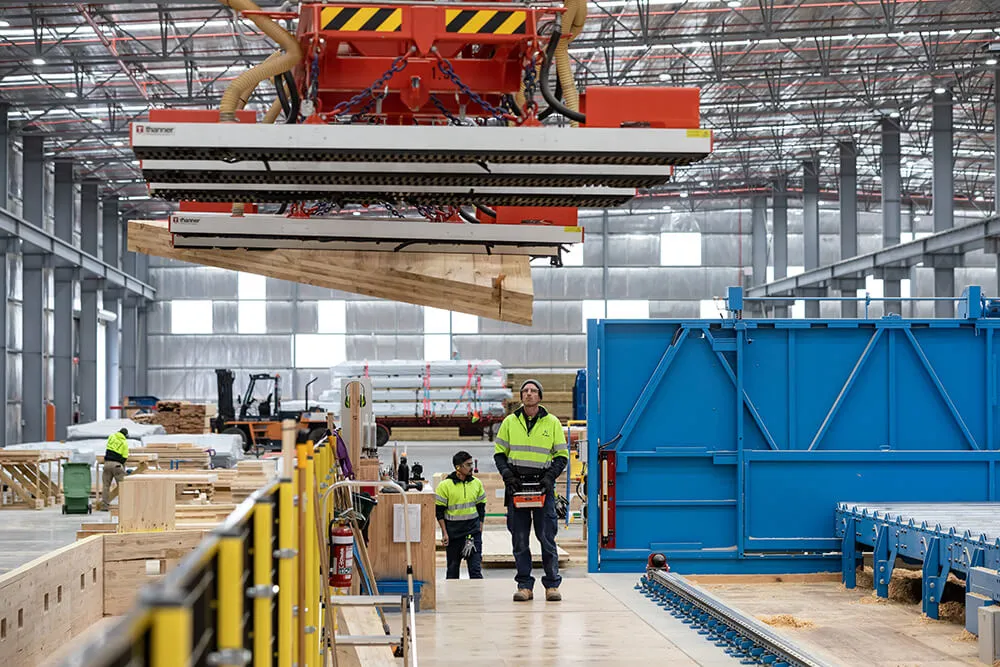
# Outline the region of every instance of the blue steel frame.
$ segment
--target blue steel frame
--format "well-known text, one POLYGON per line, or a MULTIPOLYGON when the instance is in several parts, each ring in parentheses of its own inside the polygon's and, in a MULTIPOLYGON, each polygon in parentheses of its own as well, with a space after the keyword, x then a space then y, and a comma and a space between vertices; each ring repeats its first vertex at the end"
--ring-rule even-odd
POLYGON ((856 570, 862 563, 862 552, 858 547, 864 545, 872 548, 875 591, 878 597, 888 598, 888 588, 897 556, 910 562, 922 564, 922 612, 932 619, 938 619, 939 605, 949 573, 953 572, 966 582, 966 630, 978 635, 978 607, 1000 603, 1000 539, 979 535, 951 526, 934 525, 876 511, 872 512, 853 504, 839 503, 836 510, 836 534, 842 541, 842 581, 847 589, 856 588, 856 570))
POLYGON ((641 572, 651 551, 665 553, 673 571, 684 573, 780 573, 841 570, 840 547, 831 518, 838 501, 995 501, 1000 494, 997 392, 1000 376, 995 350, 1000 319, 907 320, 891 316, 878 320, 657 320, 588 322, 588 457, 592 491, 588 495, 588 571, 641 572), (601 497, 613 498, 607 522, 602 515, 601 497), (606 464, 616 469, 613 478, 601 478, 606 464))

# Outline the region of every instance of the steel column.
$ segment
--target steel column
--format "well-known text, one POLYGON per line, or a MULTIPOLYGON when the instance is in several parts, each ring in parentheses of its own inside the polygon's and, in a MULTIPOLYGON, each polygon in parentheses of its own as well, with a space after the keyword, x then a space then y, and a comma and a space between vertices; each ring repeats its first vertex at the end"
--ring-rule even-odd
MULTIPOLYGON (((43 440, 45 435, 44 403, 45 369, 43 361, 43 353, 45 340, 44 317, 44 268, 47 257, 37 252, 24 252, 22 280, 22 425, 21 442, 35 442, 43 440)), ((23 217, 40 228, 44 227, 43 217, 44 205, 44 139, 39 136, 24 136, 23 141, 23 168, 22 207, 23 217)))
MULTIPOLYGON (((806 270, 817 268, 819 264, 819 163, 817 158, 803 160, 803 228, 804 250, 804 265, 806 270)), ((805 301, 805 318, 818 318, 820 309, 819 301, 805 301)))
MULTIPOLYGON (((766 221, 766 197, 762 195, 754 195, 751 200, 751 250, 752 266, 751 285, 760 285, 766 283, 766 274, 768 251, 766 221)), ((754 304, 750 307, 754 313, 763 313, 763 304, 754 304)))
MULTIPOLYGON (((847 259, 858 255, 858 205, 857 182, 857 147, 853 141, 839 142, 840 174, 840 190, 839 194, 840 210, 840 251, 841 259, 847 259)), ((844 300, 841 304, 841 316, 845 318, 856 318, 858 311, 856 302, 844 300)), ((857 297, 857 289, 843 289, 840 294, 847 299, 857 297)))
POLYGON ((137 298, 129 297, 122 303, 121 316, 121 340, 120 355, 121 377, 121 388, 120 392, 122 397, 138 395, 137 386, 136 364, 137 360, 137 339, 138 313, 137 298))
MULTIPOLYGON (((773 275, 774 279, 787 277, 788 255, 787 222, 788 214, 787 182, 783 176, 776 179, 773 185, 773 246, 774 250, 773 275)), ((786 306, 774 306, 774 317, 788 317, 788 311, 786 306)))
POLYGON ((147 307, 144 303, 137 311, 136 344, 136 368, 135 372, 136 382, 136 394, 141 395, 148 395, 148 343, 147 307))
MULTIPOLYGON (((954 227, 953 125, 953 96, 949 90, 942 93, 933 95, 932 138, 933 142, 933 199, 934 231, 938 232, 954 227)), ((954 269, 950 267, 936 267, 934 269, 934 297, 955 297, 954 269)), ((936 301, 934 305, 934 316, 941 318, 950 318, 954 316, 954 304, 946 301, 936 301)))
MULTIPOLYGON (((97 372, 98 286, 94 280, 85 280, 82 285, 81 292, 79 375, 79 388, 81 421, 92 421, 103 417, 104 411, 99 412, 97 402, 97 372)), ((98 180, 86 180, 81 187, 81 231, 82 247, 84 251, 94 256, 98 256, 98 180)))
MULTIPOLYGON (((121 290, 105 290, 103 294, 104 302, 104 309, 114 313, 116 317, 115 321, 106 324, 105 352, 106 397, 109 404, 116 405, 121 403, 120 382, 119 336, 121 323, 120 298, 121 290)), ((102 218, 103 239, 102 258, 105 263, 120 269, 121 263, 119 227, 119 209, 117 195, 103 199, 102 218)))
POLYGON ((0 151, 0 208, 9 209, 9 163, 10 149, 8 119, 9 105, 7 102, 0 102, 0 146, 2 146, 2 151, 0 151))
MULTIPOLYGON (((900 127, 897 119, 883 117, 881 123, 882 191, 883 223, 883 245, 887 247, 900 243, 901 221, 901 172, 900 127)), ((891 273, 885 273, 883 277, 883 292, 885 297, 901 297, 901 281, 891 273)), ((901 302, 884 302, 884 313, 901 314, 901 302)))
MULTIPOLYGON (((54 291, 54 324, 53 375, 54 379, 53 396, 55 405, 56 439, 65 440, 67 433, 67 427, 72 424, 73 401, 75 392, 73 360, 74 346, 73 300, 76 270, 58 266, 55 270, 54 291)), ((75 207, 73 172, 74 166, 72 160, 55 160, 54 203, 54 235, 67 243, 73 243, 73 230, 75 207)))

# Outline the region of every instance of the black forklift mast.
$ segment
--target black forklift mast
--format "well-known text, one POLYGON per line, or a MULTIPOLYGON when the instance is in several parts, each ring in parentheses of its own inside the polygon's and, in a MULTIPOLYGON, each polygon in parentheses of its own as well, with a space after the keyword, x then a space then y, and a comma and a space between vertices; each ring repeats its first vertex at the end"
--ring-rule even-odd
POLYGON ((216 369, 217 379, 217 423, 216 430, 221 433, 226 423, 234 420, 236 415, 233 397, 233 384, 235 379, 235 375, 232 370, 226 369, 216 369))

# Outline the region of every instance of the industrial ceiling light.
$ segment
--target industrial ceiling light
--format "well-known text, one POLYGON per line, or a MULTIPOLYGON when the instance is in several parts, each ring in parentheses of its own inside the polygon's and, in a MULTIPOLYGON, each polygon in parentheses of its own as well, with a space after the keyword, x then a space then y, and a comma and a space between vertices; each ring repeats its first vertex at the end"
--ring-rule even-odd
POLYGON ((947 92, 946 88, 942 86, 939 86, 934 89, 934 93, 938 95, 942 95, 946 93, 947 92))
POLYGON ((740 7, 742 3, 738 0, 730 0, 727 2, 727 6, 732 9, 736 9, 740 7))
POLYGON ((33 65, 38 66, 44 66, 46 63, 45 59, 44 59, 40 57, 35 57, 31 61, 33 65))
POLYGON ((997 64, 998 60, 995 58, 990 58, 985 61, 987 65, 991 66, 995 66, 997 64))
POLYGON ((64 94, 66 98, 74 98, 78 97, 77 93, 73 91, 68 91, 64 94))
POLYGON ((10 27, 10 22, 4 19, 0 19, 0 28, 6 28, 10 27))
POLYGON ((665 82, 669 81, 673 78, 672 77, 669 73, 661 73, 658 77, 660 81, 665 82))
POLYGON ((687 198, 689 197, 689 193, 685 191, 683 191, 679 193, 680 198, 687 198))

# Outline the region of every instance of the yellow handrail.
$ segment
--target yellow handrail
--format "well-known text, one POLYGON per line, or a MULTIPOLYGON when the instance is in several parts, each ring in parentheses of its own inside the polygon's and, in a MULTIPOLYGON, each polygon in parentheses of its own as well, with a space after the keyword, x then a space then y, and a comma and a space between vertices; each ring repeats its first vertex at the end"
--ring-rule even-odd
POLYGON ((288 665, 298 661, 302 667, 318 667, 323 664, 324 615, 320 613, 324 576, 320 571, 319 544, 333 511, 324 507, 324 521, 318 524, 313 516, 316 491, 323 495, 334 477, 334 443, 301 445, 296 470, 283 470, 286 476, 255 491, 158 583, 143 588, 135 605, 116 623, 82 643, 72 664, 88 667, 108 667, 126 662, 129 656, 147 655, 149 667, 185 667, 206 658, 219 664, 288 665), (202 627, 203 619, 215 617, 215 627, 202 627), (299 480, 303 493, 296 499, 299 480), (303 544, 298 544, 300 523, 303 544), (301 647, 304 660, 296 659, 301 647), (294 609, 302 597, 299 614, 294 609), (301 563, 305 577, 299 577, 301 563))

